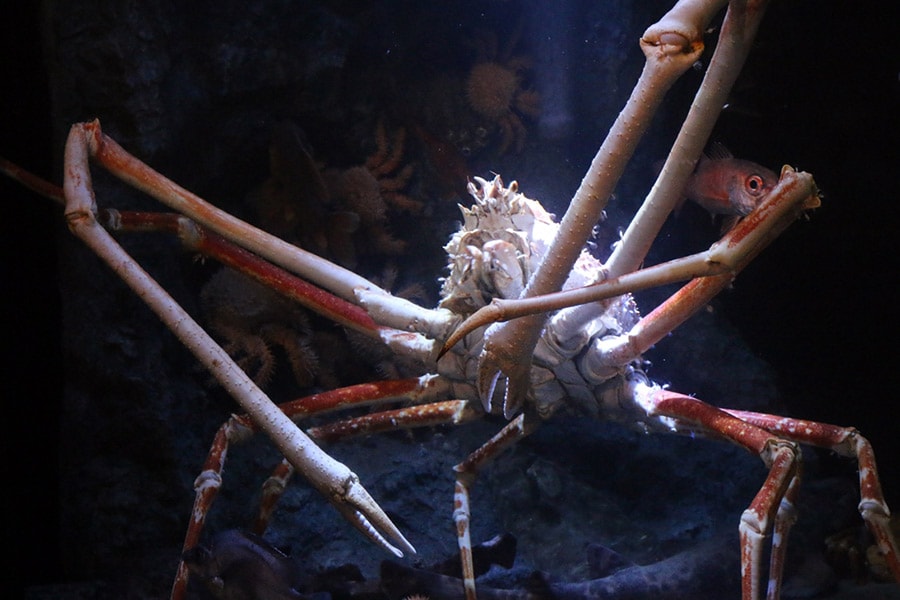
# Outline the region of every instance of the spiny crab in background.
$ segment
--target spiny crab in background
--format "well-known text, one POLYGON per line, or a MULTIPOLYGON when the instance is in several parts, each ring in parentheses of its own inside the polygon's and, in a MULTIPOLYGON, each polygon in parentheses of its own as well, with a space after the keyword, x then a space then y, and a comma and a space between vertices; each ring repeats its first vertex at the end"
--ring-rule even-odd
MULTIPOLYGON (((73 125, 66 147, 64 191, 69 228, 116 271, 139 294, 247 412, 221 426, 195 486, 197 495, 184 549, 196 547, 205 518, 220 485, 228 445, 255 431, 265 431, 286 459, 265 485, 259 529, 263 529, 291 473, 297 469, 346 519, 377 544, 396 555, 415 550, 349 468, 322 452, 314 442, 390 430, 467 422, 489 413, 503 415, 510 423, 455 467, 455 520, 462 566, 460 588, 470 600, 477 598, 469 526, 469 492, 481 468, 558 411, 571 409, 650 431, 706 436, 730 441, 759 455, 770 472, 740 520, 742 599, 759 600, 767 578, 769 599, 779 598, 788 532, 793 522, 800 481, 799 443, 821 446, 855 458, 859 464, 862 514, 894 579, 900 581, 900 561, 869 442, 854 429, 758 413, 718 408, 654 384, 642 370, 641 354, 700 309, 794 220, 820 203, 812 176, 785 166, 776 185, 756 207, 705 252, 641 269, 649 248, 683 190, 752 43, 766 2, 731 2, 720 30, 720 40, 693 104, 654 187, 604 265, 583 250, 589 235, 668 87, 699 58, 708 24, 725 3, 682 0, 640 38, 647 62, 631 96, 599 150, 559 224, 541 206, 498 177, 469 185, 475 204, 464 211, 464 225, 446 247, 450 264, 439 307, 431 311, 393 295, 354 273, 220 211, 143 164, 102 133, 98 121, 73 125), (108 232, 152 228, 174 231, 188 248, 223 262, 305 306, 421 365, 422 376, 335 389, 276 406, 190 316, 129 257, 108 232), (182 215, 149 215, 98 210, 91 185, 90 159, 128 183, 153 196, 182 215), (399 402, 403 408, 377 411, 301 431, 294 422, 310 415, 361 406, 378 407, 399 402), (686 280, 682 289, 641 318, 630 293, 686 280), (769 565, 762 564, 768 545, 769 565)), ((176 599, 184 596, 188 570, 181 565, 172 593, 176 599)))
MULTIPOLYGON (((390 139, 383 121, 375 129, 375 149, 361 164, 341 169, 317 163, 302 141, 301 133, 294 124, 284 123, 274 130, 270 148, 270 177, 250 194, 249 203, 255 208, 257 225, 264 230, 349 268, 356 266, 361 255, 397 257, 406 249, 407 241, 392 236, 389 217, 399 212, 418 214, 424 205, 403 193, 413 173, 413 164, 403 164, 405 130, 399 128, 390 139)), ((279 349, 288 362, 296 384, 303 388, 316 384, 328 387, 340 385, 335 366, 347 356, 347 347, 333 331, 314 328, 305 310, 266 286, 224 267, 204 285, 201 294, 204 321, 230 354, 258 385, 265 388, 275 371, 276 358, 273 350, 279 349)), ((396 268, 388 264, 381 278, 380 284, 390 290, 396 268)), ((398 294, 414 297, 423 292, 406 285, 398 294)))
POLYGON ((356 267, 360 252, 396 256, 402 253, 407 244, 391 234, 389 217, 398 211, 418 215, 423 205, 403 193, 415 169, 412 164, 402 164, 406 133, 404 129, 397 130, 390 138, 383 122, 378 122, 375 134, 376 149, 361 164, 345 168, 324 166, 316 162, 301 140, 301 133, 293 124, 285 123, 274 130, 270 150, 270 176, 252 195, 250 202, 256 209, 259 226, 268 232, 331 259, 348 268, 356 267))
POLYGON ((465 89, 467 101, 473 111, 488 122, 491 127, 499 129, 500 137, 497 153, 502 156, 512 146, 517 153, 521 151, 525 142, 526 130, 521 117, 537 118, 541 113, 539 92, 523 86, 524 74, 531 66, 532 60, 526 56, 512 54, 519 37, 519 33, 513 33, 502 50, 498 48, 499 42, 493 33, 484 33, 475 45, 477 50, 476 61, 466 76, 465 89))

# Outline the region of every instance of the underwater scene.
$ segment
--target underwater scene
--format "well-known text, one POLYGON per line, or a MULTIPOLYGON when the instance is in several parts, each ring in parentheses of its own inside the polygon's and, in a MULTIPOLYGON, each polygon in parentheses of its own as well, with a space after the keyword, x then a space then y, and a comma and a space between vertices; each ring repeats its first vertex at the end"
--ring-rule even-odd
POLYGON ((8 471, 14 511, 6 531, 15 552, 14 596, 31 600, 112 598, 384 600, 421 599, 900 599, 899 525, 888 509, 900 506, 900 430, 890 374, 897 357, 898 256, 896 172, 900 129, 900 63, 875 3, 767 2, 463 0, 453 2, 265 0, 176 3, 48 2, 14 8, 4 26, 4 79, 0 187, 12 207, 6 238, 10 412, 8 471), (136 271, 122 259, 102 259, 79 239, 85 212, 71 209, 81 186, 112 238, 219 344, 210 362, 240 367, 215 376, 166 325, 114 270, 136 271), (240 252, 214 219, 159 217, 177 210, 137 187, 177 196, 162 176, 270 236, 240 252), (281 405, 306 434, 255 419, 229 391, 241 387, 281 405), (513 301, 565 289, 594 290, 596 295, 531 309, 513 301), (287 244, 302 248, 303 271, 272 258, 287 244), (13 163, 50 182, 39 190, 13 163), (79 138, 95 162, 76 162, 79 138), (285 451, 297 439, 319 447, 285 451))

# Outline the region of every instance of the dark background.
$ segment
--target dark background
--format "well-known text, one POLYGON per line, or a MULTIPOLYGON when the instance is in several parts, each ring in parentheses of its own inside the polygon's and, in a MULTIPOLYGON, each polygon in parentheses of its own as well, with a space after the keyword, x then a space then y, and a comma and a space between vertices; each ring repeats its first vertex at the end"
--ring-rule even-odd
MULTIPOLYGON (((773 2, 737 93, 735 105, 753 115, 749 122, 740 114, 724 117, 716 133, 746 156, 773 166, 786 162, 813 173, 823 193, 823 207, 789 231, 745 271, 719 304, 755 353, 774 366, 783 401, 791 415, 858 427, 874 444, 889 504, 900 507, 900 430, 896 379, 900 253, 897 178, 900 161, 898 123, 900 116, 900 53, 885 2, 836 3, 825 9, 819 1, 773 2)), ((0 185, 5 208, 3 222, 4 374, 4 463, 7 503, 3 538, 19 562, 15 570, 30 584, 54 582, 72 576, 63 572, 59 554, 58 445, 63 379, 59 334, 60 322, 56 238, 62 227, 58 208, 2 179, 0 185)), ((28 2, 6 7, 2 28, 2 91, 0 95, 0 153, 34 172, 58 182, 61 150, 51 138, 53 124, 38 8, 28 2)))
MULTIPOLYGON (((61 226, 58 206, 26 192, 3 176, 0 186, 5 206, 11 217, 4 220, 2 245, 4 378, 7 382, 4 404, 11 427, 3 437, 5 493, 9 516, 4 520, 3 536, 6 543, 21 543, 22 551, 8 572, 12 579, 12 593, 19 595, 23 584, 57 580, 62 576, 59 548, 59 413, 62 407, 63 375, 60 342, 60 304, 57 280, 56 237, 61 226)), ((59 155, 51 143, 51 110, 47 74, 44 67, 38 1, 7 7, 7 17, 2 22, 2 69, 4 84, 0 96, 3 155, 32 171, 58 181, 59 155)))

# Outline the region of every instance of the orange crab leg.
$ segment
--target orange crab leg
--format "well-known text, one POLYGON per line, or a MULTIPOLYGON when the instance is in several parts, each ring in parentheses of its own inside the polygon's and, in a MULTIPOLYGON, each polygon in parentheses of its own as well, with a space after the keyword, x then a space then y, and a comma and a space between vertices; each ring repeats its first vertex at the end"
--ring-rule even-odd
POLYGON ((670 417, 679 420, 673 428, 677 431, 691 431, 723 437, 759 455, 769 469, 769 474, 756 496, 741 517, 740 534, 742 569, 742 597, 748 599, 760 598, 761 565, 765 538, 771 535, 773 539, 769 575, 770 589, 779 589, 786 544, 786 536, 794 518, 794 504, 800 475, 799 458, 800 449, 796 443, 776 437, 765 429, 692 397, 668 391, 655 386, 637 386, 637 392, 649 415, 670 417))
POLYGON ((854 457, 858 464, 861 497, 859 511, 876 541, 896 581, 900 581, 900 551, 889 528, 890 511, 884 498, 879 478, 873 449, 869 441, 854 428, 752 412, 726 409, 729 414, 791 440, 832 450, 842 455, 854 457))
POLYGON ((425 427, 446 424, 460 424, 482 416, 482 412, 476 409, 469 400, 447 400, 440 402, 435 402, 419 406, 413 406, 384 411, 308 429, 307 433, 314 439, 327 442, 354 436, 386 432, 415 427, 425 427))
POLYGON ((454 493, 454 508, 453 517, 456 528, 462 568, 463 584, 467 600, 476 600, 475 576, 470 529, 471 512, 470 505, 470 489, 480 469, 512 445, 531 434, 539 427, 541 420, 531 412, 521 413, 494 436, 468 456, 465 460, 454 467, 456 478, 454 493))
POLYGON ((859 510, 873 535, 894 577, 900 581, 900 553, 889 528, 890 511, 885 501, 878 477, 873 449, 868 441, 852 428, 741 410, 719 409, 691 397, 654 387, 636 386, 638 396, 649 415, 676 418, 672 426, 673 431, 707 434, 723 437, 759 454, 770 469, 767 479, 742 517, 740 526, 743 570, 742 582, 744 598, 759 598, 760 566, 764 538, 772 536, 770 559, 768 598, 779 598, 788 532, 795 519, 795 508, 800 471, 798 443, 803 443, 831 449, 846 456, 854 456, 859 464, 860 496, 859 510))
POLYGON ((177 235, 186 249, 215 259, 224 265, 234 269, 273 289, 301 305, 314 311, 339 324, 376 338, 384 328, 376 324, 366 311, 358 306, 331 294, 246 250, 186 218, 173 213, 123 212, 108 209, 100 212, 104 225, 110 231, 139 232, 165 232, 177 235))
POLYGON ((0 157, 0 171, 30 190, 52 200, 58 204, 65 205, 65 198, 62 188, 51 183, 33 174, 14 163, 4 158, 0 157))

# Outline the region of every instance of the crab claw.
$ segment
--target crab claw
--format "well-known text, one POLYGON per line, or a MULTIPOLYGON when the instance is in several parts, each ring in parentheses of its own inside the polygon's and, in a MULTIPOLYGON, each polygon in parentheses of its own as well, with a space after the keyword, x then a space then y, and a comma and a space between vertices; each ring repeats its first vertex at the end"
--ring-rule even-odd
POLYGON ((371 496, 359 481, 358 476, 351 472, 342 484, 343 490, 328 498, 331 503, 343 517, 368 538, 382 548, 398 557, 402 557, 405 552, 412 554, 416 553, 415 549, 371 496), (392 540, 397 546, 391 543, 388 539, 392 540))
POLYGON ((527 388, 527 381, 523 387, 521 374, 512 375, 501 370, 491 359, 491 355, 484 355, 479 366, 478 390, 483 406, 486 412, 495 414, 493 398, 502 377, 503 392, 502 397, 502 413, 506 419, 511 419, 518 411, 522 405, 527 388))
POLYGON ((478 392, 486 412, 495 413, 493 400, 497 391, 497 384, 502 380, 504 387, 502 397, 502 412, 505 418, 510 419, 519 411, 530 388, 531 355, 541 330, 542 316, 538 314, 536 336, 531 317, 503 323, 494 324, 484 332, 484 348, 479 358, 478 377, 478 392))
POLYGON ((269 426, 266 431, 273 430, 272 440, 284 456, 307 481, 333 505, 344 518, 377 545, 398 557, 403 556, 403 551, 415 554, 415 550, 379 505, 369 494, 360 482, 358 475, 344 464, 332 457, 316 445, 310 437, 296 426, 274 403, 271 408, 264 406, 266 413, 257 417, 257 422, 269 426))

